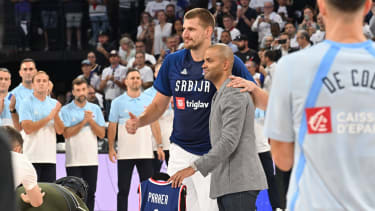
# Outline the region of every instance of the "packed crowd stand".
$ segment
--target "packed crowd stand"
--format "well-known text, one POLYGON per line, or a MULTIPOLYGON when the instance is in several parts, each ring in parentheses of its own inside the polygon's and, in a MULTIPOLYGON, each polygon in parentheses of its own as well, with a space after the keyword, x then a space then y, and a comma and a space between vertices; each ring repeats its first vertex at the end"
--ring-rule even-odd
MULTIPOLYGON (((116 133, 119 139, 134 139, 134 137, 119 137, 124 133, 125 127, 116 127, 123 125, 126 118, 130 118, 128 110, 138 116, 151 101, 156 92, 153 86, 153 82, 164 59, 170 54, 184 48, 183 43, 183 14, 197 2, 156 0, 140 2, 129 0, 119 0, 114 8, 113 2, 105 0, 90 0, 86 1, 74 0, 55 1, 49 0, 30 1, 26 0, 12 0, 15 10, 14 17, 20 36, 18 48, 23 51, 30 51, 32 20, 31 11, 38 7, 41 24, 38 31, 43 34, 44 40, 43 50, 49 51, 49 32, 59 24, 58 13, 50 5, 63 6, 66 41, 64 47, 68 50, 88 50, 87 57, 81 63, 81 71, 73 82, 72 92, 53 100, 53 83, 49 81, 48 87, 38 87, 42 98, 47 98, 50 103, 45 105, 31 104, 23 99, 35 100, 30 94, 34 83, 42 83, 49 76, 37 69, 37 62, 27 58, 21 62, 19 72, 23 82, 8 94, 10 74, 4 67, 0 72, 0 82, 7 85, 1 86, 2 108, 1 120, 3 125, 11 125, 20 130, 22 125, 25 138, 34 132, 47 125, 30 125, 29 120, 39 119, 31 113, 32 107, 38 107, 50 112, 47 117, 54 120, 54 127, 50 125, 52 130, 37 134, 42 136, 60 134, 69 139, 86 126, 74 120, 80 115, 80 109, 72 104, 72 100, 78 100, 89 112, 85 112, 83 122, 88 124, 94 132, 88 136, 93 139, 107 137, 109 144, 109 155, 112 162, 118 159, 119 175, 119 188, 118 205, 126 210, 128 194, 133 167, 137 166, 141 180, 145 180, 160 170, 162 159, 168 163, 169 136, 172 130, 173 108, 177 103, 172 101, 170 107, 160 120, 139 132, 136 138, 147 140, 141 147, 139 143, 119 143, 117 154, 115 148, 116 133), (84 14, 88 14, 91 29, 85 45, 82 39, 82 26, 84 14), (80 99, 81 94, 87 91, 87 104, 85 106, 86 98, 80 99), (73 129, 67 134, 62 132, 64 127, 73 129), (131 146, 126 150, 120 146, 124 144, 131 146), (78 123, 80 128, 72 127, 78 123), (84 80, 89 84, 86 89, 84 80), (113 22, 119 24, 114 27, 113 22), (128 93, 124 95, 126 89, 128 93)), ((272 79, 277 61, 282 57, 293 52, 305 49, 322 42, 325 38, 324 22, 317 9, 314 1, 266 0, 226 0, 218 1, 212 0, 205 4, 217 20, 212 39, 212 43, 225 43, 240 58, 256 81, 257 85, 269 92, 272 85, 272 79)), ((269 188, 268 194, 273 208, 285 209, 285 198, 290 172, 283 172, 273 165, 267 138, 263 135, 265 111, 257 109, 255 113, 255 128, 257 149, 265 171, 269 188)), ((97 176, 97 146, 81 146, 66 142, 67 174, 83 177, 89 184, 88 208, 93 211, 97 176), (74 157, 80 147, 90 148, 89 158, 74 157)), ((46 152, 39 152, 32 162, 37 169, 39 181, 50 182, 56 177, 56 147, 50 145, 50 156, 39 158, 46 152)), ((375 33, 373 9, 363 22, 363 32, 368 39, 373 39, 375 33)), ((29 148, 29 153, 37 153, 29 148)))

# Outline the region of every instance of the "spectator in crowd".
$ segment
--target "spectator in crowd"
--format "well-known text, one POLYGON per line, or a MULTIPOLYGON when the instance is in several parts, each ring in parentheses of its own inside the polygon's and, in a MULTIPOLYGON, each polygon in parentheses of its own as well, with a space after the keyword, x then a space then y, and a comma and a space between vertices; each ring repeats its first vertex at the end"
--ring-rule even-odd
POLYGON ((151 16, 150 14, 146 12, 142 12, 141 15, 140 21, 140 25, 137 28, 137 40, 144 40, 149 32, 150 26, 151 26, 153 21, 151 16))
POLYGON ((111 105, 112 100, 119 96, 123 91, 125 88, 124 84, 122 82, 125 77, 127 70, 127 68, 121 65, 120 62, 120 58, 117 51, 116 50, 112 50, 109 56, 110 66, 106 67, 103 71, 102 75, 101 76, 101 80, 99 89, 104 93, 105 99, 104 104, 106 117, 108 117, 111 105))
POLYGON ((118 18, 119 31, 114 34, 118 34, 121 35, 125 33, 130 33, 131 37, 135 37, 137 32, 137 24, 140 22, 138 21, 139 15, 138 13, 140 6, 141 8, 140 1, 130 0, 118 0, 119 5, 118 8, 119 8, 118 13, 118 18))
POLYGON ((233 53, 236 53, 238 51, 238 47, 234 44, 232 42, 231 36, 229 31, 224 31, 221 33, 221 37, 220 39, 221 43, 223 43, 227 45, 232 49, 233 53))
POLYGON ((153 82, 153 72, 151 68, 145 64, 145 53, 140 51, 136 53, 135 60, 134 65, 133 63, 134 68, 138 70, 141 76, 142 86, 143 90, 144 90, 152 86, 153 82))
POLYGON ((173 24, 172 30, 172 34, 176 35, 177 36, 178 36, 179 41, 177 42, 178 46, 182 41, 183 25, 182 20, 180 19, 176 19, 173 24))
POLYGON ((303 19, 302 23, 298 26, 298 30, 305 30, 307 31, 310 27, 314 29, 318 28, 317 27, 317 25, 315 21, 314 20, 314 11, 310 6, 306 6, 303 11, 303 19))
POLYGON ((165 57, 171 53, 176 52, 178 47, 175 35, 170 35, 166 40, 166 49, 161 51, 161 53, 158 59, 158 63, 162 62, 165 57))
POLYGON ((277 41, 277 47, 276 45, 275 49, 279 49, 281 51, 281 55, 284 56, 296 50, 297 49, 294 49, 290 48, 290 42, 288 34, 284 33, 282 33, 277 41))
POLYGON ((266 36, 261 44, 261 48, 267 49, 271 49, 271 46, 274 41, 274 38, 271 36, 266 36))
POLYGON ((273 1, 271 0, 266 0, 264 3, 264 14, 260 14, 255 21, 252 26, 252 30, 255 32, 258 32, 258 41, 262 43, 263 38, 269 35, 271 35, 271 23, 278 23, 281 29, 283 28, 283 23, 281 18, 280 15, 273 11, 274 7, 273 1))
POLYGON ((176 15, 175 5, 171 3, 167 5, 165 11, 166 11, 167 21, 168 22, 173 24, 177 18, 176 15))
POLYGON ((264 85, 263 87, 265 91, 270 92, 272 84, 272 81, 275 73, 276 67, 276 61, 278 60, 277 55, 277 50, 266 50, 263 57, 262 63, 265 67, 265 72, 264 77, 265 75, 264 85))
POLYGON ((165 12, 167 5, 171 4, 170 3, 169 1, 163 0, 152 0, 154 1, 149 1, 146 6, 145 11, 146 12, 148 12, 153 18, 157 19, 157 15, 158 11, 162 11, 161 10, 165 12))
MULTIPOLYGON (((139 116, 152 101, 152 98, 141 92, 141 76, 138 70, 132 69, 128 71, 124 82, 127 88, 127 92, 126 92, 114 100, 110 111, 108 131, 109 155, 110 160, 115 163, 117 159, 118 173, 118 181, 117 210, 126 211, 128 210, 128 198, 133 170, 136 165, 141 182, 149 178, 153 175, 153 163, 152 165, 153 153, 151 135, 154 135, 158 145, 162 144, 160 133, 160 127, 158 121, 151 124, 151 128, 146 126, 133 135, 128 133, 125 128, 125 120, 135 118, 134 115, 139 116), (116 153, 114 145, 116 134, 118 138, 118 149, 116 153)), ((158 147, 158 157, 160 160, 164 160, 164 156, 163 147, 158 147)))
POLYGON ((170 36, 172 31, 172 24, 167 22, 166 23, 166 18, 167 18, 164 11, 162 10, 161 10, 157 12, 157 17, 159 22, 160 23, 155 26, 154 36, 153 51, 153 53, 157 59, 158 58, 162 50, 166 49, 166 43, 165 45, 166 38, 170 36))
POLYGON ((94 51, 90 51, 87 55, 87 59, 89 60, 91 69, 91 72, 95 72, 96 74, 100 75, 102 71, 102 66, 96 63, 96 55, 94 51))
POLYGON ((135 50, 134 42, 128 37, 123 37, 119 42, 120 46, 119 47, 119 51, 118 51, 120 58, 120 62, 123 66, 127 66, 129 60, 135 56, 136 48, 135 50))
POLYGON ((24 141, 24 153, 33 164, 37 172, 39 182, 52 182, 56 180, 56 133, 60 135, 64 132, 64 126, 58 114, 62 105, 54 99, 48 97, 48 91, 49 77, 44 71, 38 71, 33 77, 32 81, 33 93, 22 101, 19 112, 20 111, 19 120, 25 133, 23 137, 24 141))
MULTIPOLYGON (((33 94, 32 80, 34 76, 37 72, 36 65, 34 60, 29 58, 23 59, 20 65, 19 74, 22 78, 22 82, 15 88, 10 92, 14 95, 11 100, 10 106, 9 108, 12 116, 13 122, 19 122, 20 106, 22 101, 30 96, 34 95, 33 94)), ((21 129, 20 125, 18 124, 14 124, 15 128, 20 131, 21 129)))
POLYGON ((31 21, 31 5, 30 0, 11 0, 14 4, 14 10, 15 24, 18 36, 17 39, 17 46, 19 51, 30 51, 30 37, 31 33, 30 29, 31 21))
POLYGON ((298 31, 296 37, 297 35, 297 41, 299 45, 300 49, 299 47, 300 50, 311 47, 310 37, 307 31, 303 30, 299 30, 301 31, 298 31))
POLYGON ((310 39, 313 44, 315 45, 321 42, 325 39, 325 27, 324 23, 323 16, 319 13, 317 17, 317 21, 318 29, 311 37, 310 39))
POLYGON ((11 74, 8 69, 4 68, 0 68, 0 125, 3 126, 8 125, 16 128, 20 128, 19 125, 18 119, 13 119, 15 120, 14 122, 10 111, 10 107, 11 99, 14 98, 12 93, 9 93, 8 91, 11 84, 11 74))
POLYGON ((98 42, 96 48, 97 63, 100 65, 104 67, 104 66, 108 65, 109 52, 114 49, 115 49, 113 44, 110 42, 109 38, 109 34, 106 32, 101 32, 98 37, 98 42))
POLYGON ((95 46, 98 39, 99 33, 102 31, 108 31, 109 29, 109 22, 107 12, 107 1, 109 0, 88 0, 89 4, 89 15, 92 31, 92 36, 89 42, 92 46, 95 46))
POLYGON ((212 43, 214 44, 219 43, 221 38, 221 34, 224 30, 223 28, 219 26, 215 26, 214 31, 212 34, 212 43))
POLYGON ((70 50, 71 49, 73 28, 75 28, 76 32, 77 49, 80 50, 82 49, 81 38, 81 32, 82 14, 83 16, 82 9, 83 6, 81 0, 63 0, 64 2, 64 9, 66 21, 66 35, 67 41, 66 46, 67 44, 67 49, 70 50))
POLYGON ((259 12, 259 14, 263 11, 264 7, 264 4, 266 0, 251 0, 249 6, 251 8, 256 10, 258 14, 259 12))
POLYGON ((216 19, 217 26, 224 28, 223 21, 223 16, 226 15, 231 15, 232 17, 236 17, 237 7, 237 5, 231 0, 222 0, 222 4, 220 4, 216 5, 216 10, 214 14, 214 15, 216 19))
MULTIPOLYGON (((152 137, 153 141, 154 158, 153 163, 154 175, 159 172, 160 172, 163 161, 159 160, 158 157, 158 148, 162 146, 163 152, 164 150, 166 164, 168 165, 169 161, 169 154, 170 138, 172 131, 174 114, 173 109, 171 105, 170 104, 168 108, 164 113, 158 120, 160 127, 162 141, 162 145, 157 145, 156 141, 154 137, 152 137)), ((152 99, 154 98, 157 92, 157 91, 154 86, 153 86, 144 91, 144 95, 149 95, 152 99)), ((161 63, 157 63, 155 66, 155 71, 154 75, 156 79, 161 66, 161 63)), ((170 103, 173 104, 173 102, 170 103)))
POLYGON ((232 16, 226 14, 224 15, 223 16, 223 20, 224 30, 229 31, 231 36, 232 41, 233 40, 239 36, 240 36, 241 33, 240 32, 237 28, 234 27, 234 21, 232 16))
POLYGON ((253 61, 259 64, 260 60, 258 55, 256 51, 249 48, 248 42, 248 38, 243 34, 236 39, 238 50, 235 54, 237 56, 245 63, 247 61, 253 61))
POLYGON ((98 76, 96 72, 91 71, 91 64, 89 60, 86 59, 81 62, 81 68, 82 74, 77 77, 78 78, 85 79, 88 83, 89 85, 93 86, 95 90, 99 90, 100 82, 101 81, 99 76, 98 76))
POLYGON ((25 201, 27 201, 33 207, 40 207, 43 203, 43 198, 45 194, 41 190, 37 183, 37 174, 35 169, 32 164, 23 153, 23 145, 24 141, 20 133, 15 129, 9 126, 2 126, 0 129, 2 135, 6 135, 9 140, 12 149, 11 154, 13 171, 14 183, 14 187, 16 188, 21 185, 25 188, 25 193, 22 193, 20 197, 25 201))
POLYGON ((59 5, 60 1, 58 0, 39 0, 40 15, 41 15, 42 24, 44 39, 44 51, 48 51, 50 46, 50 41, 49 37, 50 31, 57 29, 58 25, 58 10, 57 5, 59 5))
POLYGON ((294 15, 295 10, 292 5, 292 3, 288 0, 278 0, 274 3, 278 3, 275 6, 275 11, 279 14, 282 19, 284 23, 284 24, 290 21, 292 22, 294 21, 293 17, 294 19, 295 13, 294 15))
POLYGON ((290 42, 290 47, 293 48, 299 48, 298 41, 297 43, 296 29, 293 23, 292 22, 288 22, 287 24, 286 22, 285 28, 285 32, 288 34, 290 42))
POLYGON ((241 8, 237 10, 237 21, 236 28, 238 28, 240 32, 246 36, 247 36, 248 40, 248 47, 252 49, 258 49, 258 37, 257 33, 252 31, 251 28, 257 17, 257 12, 253 9, 249 7, 249 4, 250 0, 241 0, 240 2, 241 8))
POLYGON ((105 134, 105 123, 102 111, 98 106, 87 101, 88 91, 88 84, 86 80, 82 78, 73 79, 72 86, 72 93, 74 97, 74 101, 62 107, 59 115, 64 124, 64 136, 66 144, 66 168, 67 176, 75 176, 81 178, 86 181, 88 185, 87 206, 90 211, 94 211, 95 197, 98 169, 98 149, 97 138, 104 138, 105 134), (82 149, 86 149, 83 152, 82 149))
POLYGON ((103 95, 95 91, 95 89, 90 85, 88 85, 88 94, 87 101, 94 104, 98 105, 101 109, 103 112, 104 110, 103 99, 103 95))
MULTIPOLYGON (((145 62, 147 62, 151 64, 151 65, 155 65, 156 64, 156 60, 154 56, 153 55, 146 52, 146 47, 144 42, 140 40, 138 40, 137 42, 136 40, 135 46, 136 52, 144 52, 145 54, 145 62)), ((127 67, 129 68, 133 67, 133 64, 135 60, 135 57, 134 57, 129 60, 128 65, 127 67)))

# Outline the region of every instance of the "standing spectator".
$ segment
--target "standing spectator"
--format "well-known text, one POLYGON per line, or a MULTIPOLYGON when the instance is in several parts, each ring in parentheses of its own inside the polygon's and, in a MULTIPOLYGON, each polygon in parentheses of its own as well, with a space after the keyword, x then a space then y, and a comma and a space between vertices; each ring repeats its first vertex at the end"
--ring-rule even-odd
POLYGON ((220 39, 221 43, 223 43, 227 45, 232 49, 233 53, 236 53, 238 51, 238 47, 234 44, 232 42, 231 36, 229 31, 224 31, 221 33, 221 37, 220 39))
POLYGON ((224 30, 229 31, 231 36, 232 41, 233 40, 237 38, 241 34, 239 30, 238 29, 234 27, 234 21, 232 16, 226 14, 224 15, 223 16, 223 20, 224 30))
POLYGON ((290 42, 290 47, 293 48, 298 48, 299 46, 297 41, 296 30, 296 29, 293 23, 292 22, 288 22, 287 24, 286 22, 285 28, 285 32, 288 34, 290 42))
POLYGON ((271 50, 267 50, 264 54, 262 62, 262 66, 263 65, 266 67, 264 72, 265 72, 264 76, 265 76, 264 84, 263 87, 265 91, 270 92, 272 84, 272 80, 273 80, 276 68, 276 64, 277 58, 276 51, 271 50))
POLYGON ((98 37, 98 42, 96 47, 96 51, 97 61, 99 65, 103 66, 103 67, 108 65, 109 53, 110 51, 115 49, 113 44, 110 42, 109 38, 109 34, 106 32, 101 32, 98 37))
MULTIPOLYGON (((136 134, 132 135, 127 132, 125 128, 125 121, 128 119, 132 119, 140 115, 148 105, 152 102, 152 98, 145 94, 141 93, 141 78, 140 73, 136 70, 129 70, 124 81, 128 90, 126 92, 114 100, 110 113, 108 131, 109 155, 110 160, 114 163, 117 159, 118 173, 118 182, 117 209, 119 211, 128 211, 128 197, 133 169, 136 165, 141 182, 149 178, 153 175, 153 163, 152 165, 153 153, 151 135, 152 133, 154 135, 158 144, 162 144, 160 134, 160 127, 157 121, 151 124, 151 131, 149 127, 145 127, 138 131, 136 134), (116 133, 118 138, 118 152, 115 151, 114 145, 116 133)), ((164 160, 164 154, 162 145, 158 149, 158 157, 160 160, 164 160)))
POLYGON ((152 86, 154 77, 153 76, 153 72, 151 68, 149 66, 145 65, 145 53, 143 52, 137 52, 135 57, 135 61, 133 65, 139 72, 141 76, 143 90, 144 90, 152 86))
POLYGON ((311 47, 310 38, 308 32, 304 30, 300 30, 299 32, 298 30, 296 37, 297 35, 297 41, 298 43, 300 48, 299 48, 300 50, 311 47))
POLYGON ((162 50, 166 49, 166 43, 165 45, 166 38, 170 36, 172 31, 172 24, 167 22, 166 23, 166 18, 167 18, 164 11, 162 11, 162 10, 157 12, 157 17, 159 22, 160 23, 155 26, 154 36, 153 51, 153 53, 157 59, 158 58, 162 50))
POLYGON ((288 34, 284 33, 282 33, 277 41, 278 46, 275 48, 278 49, 281 51, 281 55, 284 56, 292 52, 294 50, 290 48, 290 42, 288 34))
POLYGON ((90 211, 94 211, 95 197, 98 169, 98 151, 97 138, 104 138, 105 134, 105 121, 101 109, 97 105, 87 102, 88 90, 88 85, 86 79, 78 78, 72 81, 72 93, 74 97, 74 101, 62 107, 59 115, 64 124, 64 133, 63 133, 66 143, 66 166, 67 176, 75 176, 81 178, 86 181, 88 185, 87 204, 90 211), (86 149, 83 152, 82 149, 86 149))
MULTIPOLYGON (((11 74, 8 69, 4 68, 0 68, 0 125, 2 126, 6 126, 6 125, 14 127, 18 129, 20 128, 19 123, 17 118, 12 117, 12 115, 10 111, 10 106, 11 102, 15 100, 12 93, 9 93, 8 91, 11 84, 11 74)), ((15 112, 13 108, 12 107, 12 111, 15 112)))
POLYGON ((31 3, 27 0, 11 0, 14 4, 14 8, 15 23, 16 29, 18 33, 17 46, 19 51, 30 51, 30 42, 29 44, 30 39, 31 11, 31 3))
POLYGON ((216 7, 214 14, 216 21, 216 26, 222 27, 222 28, 224 27, 223 22, 223 16, 226 15, 231 15, 232 17, 236 17, 237 5, 232 1, 234 0, 223 0, 222 3, 223 4, 217 4, 216 7))
POLYGON ((319 13, 317 17, 317 21, 318 27, 319 29, 312 35, 310 39, 313 44, 315 45, 321 42, 325 39, 325 27, 323 18, 322 14, 319 13))
POLYGON ((66 46, 67 44, 67 49, 69 50, 71 49, 71 45, 73 29, 74 27, 76 31, 76 33, 77 49, 80 50, 82 49, 81 38, 81 32, 82 14, 83 16, 82 9, 83 5, 81 0, 63 0, 64 2, 64 9, 66 21, 66 35, 67 41, 66 46))
POLYGON ((241 8, 237 10, 237 23, 236 28, 243 34, 247 36, 248 40, 248 47, 252 49, 258 49, 258 35, 257 33, 252 31, 251 28, 257 17, 257 12, 253 9, 249 7, 249 4, 250 0, 242 0, 240 1, 241 5, 241 8))
POLYGON ((50 38, 51 32, 57 29, 58 25, 58 10, 59 0, 39 0, 39 5, 41 18, 42 22, 44 39, 44 51, 48 51, 50 46, 50 38))
POLYGON ((118 12, 119 16, 119 31, 117 34, 121 35, 125 33, 126 33, 130 34, 133 39, 136 35, 137 25, 139 16, 138 11, 140 6, 139 3, 141 3, 137 0, 118 0, 119 4, 119 8, 118 12))
MULTIPOLYGON (((14 103, 11 103, 10 108, 9 108, 14 122, 19 122, 18 117, 19 119, 20 106, 22 101, 30 96, 34 95, 33 94, 32 84, 32 80, 34 76, 37 72, 36 65, 34 60, 29 58, 23 59, 20 65, 19 74, 22 78, 22 82, 15 88, 10 92, 14 95, 14 103)), ((16 123, 15 125, 16 129, 20 131, 22 127, 17 127, 16 123)))
POLYGON ((249 6, 251 8, 256 10, 258 12, 256 13, 260 13, 262 12, 264 8, 264 4, 266 0, 251 0, 249 6))
POLYGON ((161 10, 165 12, 167 5, 171 4, 170 3, 169 1, 163 0, 156 0, 152 1, 149 1, 146 6, 145 11, 146 12, 148 12, 151 16, 152 17, 156 19, 158 11, 162 11, 161 10))
POLYGON ((103 99, 103 95, 95 91, 95 90, 92 86, 88 85, 88 94, 87 101, 94 104, 98 105, 101 109, 103 112, 104 110, 103 99))
POLYGON ((303 15, 304 14, 302 23, 299 25, 298 30, 306 30, 306 31, 311 27, 315 29, 317 28, 317 25, 315 21, 314 20, 314 11, 311 7, 307 6, 306 6, 303 11, 303 15))
POLYGON ((240 35, 236 40, 238 51, 234 54, 237 56, 245 63, 245 62, 250 60, 256 62, 258 65, 260 62, 260 60, 258 55, 256 51, 249 48, 248 45, 248 38, 245 36, 247 35, 240 35))
MULTIPOLYGON (((176 19, 173 24, 172 33, 173 34, 174 34, 180 37, 181 42, 182 40, 183 26, 182 20, 180 19, 176 19)), ((178 43, 179 45, 180 43, 180 42, 178 43)))
POLYGON ((120 63, 125 66, 127 66, 129 60, 135 56, 136 48, 135 50, 134 42, 128 37, 124 37, 119 41, 119 45, 120 44, 118 53, 120 57, 120 63))
POLYGON ((158 63, 161 63, 167 55, 176 51, 178 47, 175 35, 170 35, 166 40, 166 49, 161 51, 161 53, 158 59, 158 63))
POLYGON ((91 72, 94 72, 99 75, 102 73, 102 66, 96 63, 96 56, 95 52, 91 51, 87 54, 87 59, 89 60, 91 68, 91 72))
POLYGON ((176 14, 175 5, 170 3, 170 4, 167 5, 165 11, 166 11, 167 21, 168 22, 173 24, 176 19, 177 19, 176 14))
POLYGON ((137 28, 137 40, 142 40, 146 39, 146 37, 149 32, 150 26, 151 26, 153 21, 151 16, 150 14, 146 12, 142 12, 141 15, 140 21, 140 25, 137 28))
POLYGON ((47 96, 48 92, 49 77, 44 71, 38 71, 34 76, 32 82, 34 93, 22 101, 19 112, 20 112, 19 118, 25 133, 23 136, 24 142, 24 153, 33 164, 37 172, 39 182, 52 182, 56 180, 56 134, 62 134, 64 130, 64 126, 58 114, 62 105, 54 99, 47 96))
POLYGON ((273 11, 274 7, 273 1, 271 0, 266 0, 264 4, 264 14, 260 14, 255 21, 252 26, 252 30, 255 32, 258 32, 258 41, 261 42, 265 36, 271 35, 271 23, 275 23, 279 24, 281 30, 283 27, 283 23, 281 18, 280 15, 273 11))
POLYGON ((95 46, 100 32, 103 31, 108 31, 109 29, 109 24, 107 12, 107 7, 106 5, 108 0, 88 0, 89 6, 89 16, 91 24, 92 30, 92 36, 89 42, 91 45, 95 46))
MULTIPOLYGON (((154 56, 153 55, 146 52, 145 42, 138 40, 135 44, 136 52, 144 52, 145 54, 145 62, 147 62, 151 64, 151 65, 155 65, 156 64, 156 60, 154 56)), ((135 60, 135 57, 134 57, 129 60, 128 65, 127 67, 129 68, 133 67, 133 64, 135 60)))
POLYGON ((120 62, 120 58, 117 51, 113 50, 112 49, 109 56, 110 66, 104 69, 101 78, 100 86, 99 87, 100 91, 104 92, 105 100, 104 102, 105 112, 106 117, 108 117, 111 105, 112 100, 119 96, 123 91, 125 88, 124 84, 122 82, 125 77, 127 70, 127 68, 121 65, 120 62))
POLYGON ((98 76, 96 72, 92 71, 91 70, 91 65, 88 59, 81 61, 81 68, 82 74, 77 77, 78 78, 85 79, 89 85, 93 86, 95 90, 99 90, 100 82, 101 81, 99 76, 98 76))

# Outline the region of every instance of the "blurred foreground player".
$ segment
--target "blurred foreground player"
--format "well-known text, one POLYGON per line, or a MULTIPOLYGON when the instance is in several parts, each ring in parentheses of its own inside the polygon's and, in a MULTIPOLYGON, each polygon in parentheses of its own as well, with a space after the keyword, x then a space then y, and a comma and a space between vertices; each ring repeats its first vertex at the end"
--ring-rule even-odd
POLYGON ((370 11, 372 0, 318 0, 319 10, 323 17, 326 28, 326 41, 300 52, 283 57, 278 63, 275 74, 266 116, 266 134, 271 140, 271 148, 273 157, 277 166, 282 170, 288 170, 293 167, 287 198, 287 210, 333 210, 337 211, 352 210, 374 210, 375 202, 373 195, 375 188, 375 180, 369 175, 373 175, 374 157, 375 113, 373 104, 375 96, 375 53, 374 42, 366 40, 362 30, 364 16, 370 11))

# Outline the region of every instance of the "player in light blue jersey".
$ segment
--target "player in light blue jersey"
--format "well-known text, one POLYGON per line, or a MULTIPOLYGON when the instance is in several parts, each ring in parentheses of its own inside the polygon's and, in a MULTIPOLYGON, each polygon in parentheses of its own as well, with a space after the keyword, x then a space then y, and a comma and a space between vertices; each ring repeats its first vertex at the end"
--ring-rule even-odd
POLYGON ((12 117, 10 110, 10 106, 11 102, 15 100, 13 95, 12 94, 8 92, 9 87, 11 84, 11 74, 8 69, 4 68, 0 68, 0 125, 3 126, 7 125, 10 126, 14 127, 16 124, 19 128, 18 118, 14 123, 12 117))
MULTIPOLYGON (((18 123, 20 106, 22 101, 32 95, 33 92, 32 87, 32 79, 34 75, 35 75, 37 71, 35 62, 33 59, 27 58, 23 60, 22 61, 20 67, 19 74, 22 79, 22 82, 15 88, 10 92, 15 96, 15 99, 13 99, 13 102, 10 107, 11 115, 12 113, 12 118, 17 121, 18 123)), ((17 130, 21 130, 21 127, 17 125, 14 125, 17 130)))
POLYGON ((271 151, 277 166, 284 171, 293 168, 287 198, 287 208, 292 211, 299 210, 309 211, 322 210, 333 211, 356 210, 375 210, 375 204, 375 182, 372 177, 375 164, 375 145, 374 141, 375 133, 375 111, 373 106, 375 97, 375 44, 371 41, 367 41, 362 31, 364 16, 370 11, 372 0, 318 0, 319 9, 326 26, 326 41, 310 48, 284 57, 278 63, 270 95, 270 101, 268 105, 265 126, 266 134, 271 140, 271 151))
MULTIPOLYGON (((197 8, 191 10, 184 15, 184 29, 183 36, 185 49, 176 52, 168 55, 164 61, 158 76, 153 85, 158 91, 151 105, 149 105, 143 115, 136 119, 130 120, 126 124, 128 132, 133 133, 139 128, 152 122, 160 118, 169 105, 171 97, 174 99, 174 117, 172 134, 170 139, 172 143, 170 147, 170 159, 168 169, 168 174, 172 175, 178 171, 187 167, 194 161, 210 150, 210 136, 208 126, 211 105, 211 101, 216 91, 215 86, 209 81, 204 79, 202 68, 205 50, 211 45, 211 36, 215 26, 215 18, 207 9, 197 8)), ((218 210, 216 201, 209 198, 209 192, 210 176, 205 177, 199 172, 184 181, 187 186, 187 210, 208 210, 213 211, 218 210)), ((253 83, 250 92, 256 106, 264 109, 267 101, 267 94, 253 83)), ((233 75, 239 76, 248 80, 254 81, 239 57, 235 57, 232 71, 233 75)))

